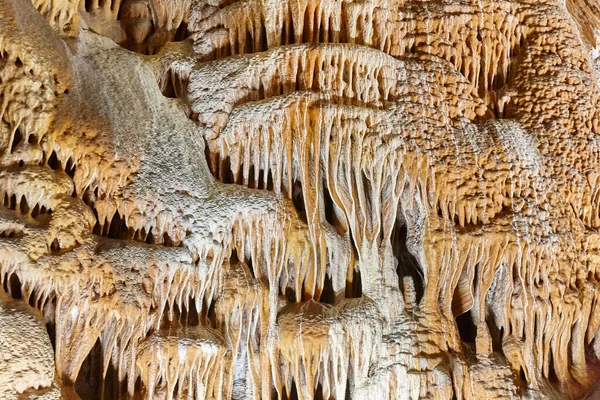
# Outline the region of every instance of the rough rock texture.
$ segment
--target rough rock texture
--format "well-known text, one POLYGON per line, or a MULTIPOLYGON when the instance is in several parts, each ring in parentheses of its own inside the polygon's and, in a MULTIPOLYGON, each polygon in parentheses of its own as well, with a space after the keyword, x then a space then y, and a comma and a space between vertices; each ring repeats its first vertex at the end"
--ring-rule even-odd
POLYGON ((39 315, 35 315, 19 302, 13 300, 4 293, 0 293, 0 324, 3 328, 0 332, 0 394, 6 396, 17 393, 22 393, 29 389, 41 389, 50 387, 54 379, 54 369, 53 352, 50 341, 45 332, 42 319, 39 315))
POLYGON ((0 0, 0 280, 6 292, 0 299, 0 398, 391 399, 597 399, 600 395, 600 125, 600 2, 585 0, 169 0, 0 0))

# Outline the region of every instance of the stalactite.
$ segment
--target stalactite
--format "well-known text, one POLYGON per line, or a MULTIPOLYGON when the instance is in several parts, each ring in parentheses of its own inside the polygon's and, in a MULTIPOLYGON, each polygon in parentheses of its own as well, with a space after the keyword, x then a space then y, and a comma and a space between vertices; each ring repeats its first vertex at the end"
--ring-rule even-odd
POLYGON ((224 364, 224 355, 223 340, 218 333, 207 328, 197 327, 191 327, 172 331, 160 332, 152 335, 144 340, 140 345, 140 355, 137 362, 141 379, 146 388, 146 398, 151 399, 157 396, 172 399, 182 395, 195 398, 220 397, 222 389, 221 382, 224 364))
POLYGON ((24 325, 31 352, 18 343, 5 349, 15 356, 0 358, 0 396, 69 395, 76 387, 81 396, 167 398, 400 398, 594 398, 599 359, 599 251, 598 101, 595 3, 586 0, 529 2, 359 1, 68 0, 34 1, 0 0, 0 283, 7 294, 0 294, 0 318, 6 319, 8 344, 24 325), (45 322, 53 343, 37 341, 45 322), (97 373, 84 392, 78 381, 97 373))

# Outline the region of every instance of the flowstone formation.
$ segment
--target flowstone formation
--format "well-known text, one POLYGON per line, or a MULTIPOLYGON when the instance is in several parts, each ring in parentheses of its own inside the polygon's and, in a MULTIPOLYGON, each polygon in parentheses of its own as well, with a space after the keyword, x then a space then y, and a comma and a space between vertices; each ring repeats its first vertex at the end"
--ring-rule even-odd
POLYGON ((5 292, 0 297, 0 398, 163 399, 595 399, 600 397, 600 129, 600 3, 589 0, 173 0, 0 0, 0 279, 5 292))

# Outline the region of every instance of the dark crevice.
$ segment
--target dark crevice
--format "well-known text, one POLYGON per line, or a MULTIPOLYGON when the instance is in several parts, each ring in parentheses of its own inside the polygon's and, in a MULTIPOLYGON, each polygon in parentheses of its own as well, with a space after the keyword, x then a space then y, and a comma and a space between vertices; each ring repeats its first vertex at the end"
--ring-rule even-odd
POLYGON ((21 289, 22 285, 20 280, 18 276, 14 273, 10 276, 9 281, 9 292, 11 296, 15 299, 21 299, 22 297, 21 289))
MULTIPOLYGON (((119 8, 117 14, 117 20, 119 20, 120 21, 122 17, 123 8, 122 4, 126 2, 124 0, 123 3, 119 4, 118 3, 119 8)), ((117 6, 117 1, 113 2, 111 6, 111 10, 114 11, 117 6)))
POLYGON ((257 92, 258 100, 264 100, 266 97, 265 92, 265 88, 262 79, 260 79, 259 82, 259 86, 257 92))
POLYGON ((67 161, 65 169, 65 173, 71 178, 73 179, 75 174, 76 168, 75 162, 74 162, 72 157, 69 157, 69 158, 67 161))
MULTIPOLYGON (((208 167, 212 175, 216 177, 216 167, 213 162, 212 162, 215 156, 211 154, 210 149, 209 151, 208 145, 205 145, 204 148, 205 157, 207 164, 208 167)), ((218 155, 216 157, 218 160, 218 155)))
MULTIPOLYGON (((183 247, 183 246, 182 242, 176 243, 167 232, 164 232, 162 236, 163 238, 161 245, 165 247, 183 247)), ((139 240, 142 241, 144 240, 139 240)))
POLYGON ((7 293, 14 299, 22 299, 21 286, 21 282, 19 278, 16 274, 13 273, 4 277, 3 289, 7 293))
POLYGON ((436 208, 438 217, 441 218, 443 218, 443 212, 442 207, 440 202, 438 202, 436 208))
POLYGON ((305 21, 303 28, 302 37, 302 41, 305 43, 311 41, 310 38, 310 31, 313 27, 308 24, 308 21, 311 21, 310 8, 306 7, 304 14, 304 18, 303 21, 305 21))
POLYGON ((260 169, 258 173, 258 180, 256 186, 257 189, 265 189, 265 183, 264 174, 264 170, 260 169))
POLYGON ((155 244, 155 241, 154 236, 152 233, 152 227, 151 227, 148 232, 146 236, 145 243, 148 244, 155 244))
POLYGON ((53 150, 47 162, 48 166, 54 170, 60 170, 61 168, 61 164, 55 151, 53 150))
POLYGON ((113 367, 112 363, 109 363, 106 378, 103 383, 100 398, 101 400, 124 399, 128 397, 125 395, 127 392, 127 375, 122 379, 124 380, 119 380, 119 376, 117 368, 113 367))
POLYGON ((285 23, 287 22, 283 22, 281 28, 281 37, 280 35, 281 43, 283 44, 287 44, 288 42, 288 24, 285 23))
POLYGON ((355 241, 354 237, 355 236, 351 234, 349 235, 351 250, 353 253, 353 259, 355 260, 359 259, 359 255, 358 248, 355 241))
POLYGON ((351 280, 347 279, 346 283, 346 287, 345 298, 358 298, 362 297, 362 280, 360 271, 356 268, 352 268, 351 274, 351 280))
POLYGON ((2 201, 2 205, 7 208, 10 209, 11 197, 7 194, 9 193, 4 193, 4 199, 2 201))
POLYGON ((113 239, 123 239, 127 238, 128 229, 127 227, 125 218, 122 218, 117 210, 114 215, 109 225, 104 227, 103 231, 107 232, 106 233, 106 237, 113 239))
POLYGON ((292 190, 292 201, 300 219, 306 223, 307 221, 306 210, 304 201, 302 183, 300 180, 296 180, 293 185, 292 190))
MULTIPOLYGON (((364 168, 361 172, 363 188, 363 194, 366 205, 365 209, 365 213, 369 213, 372 208, 371 200, 373 191, 372 189, 371 180, 367 177, 364 168)), ((373 227, 371 222, 371 218, 366 215, 364 217, 367 223, 367 229, 372 231, 373 227)))
POLYGON ((554 363, 554 359, 553 352, 552 350, 548 352, 549 361, 549 365, 548 380, 551 382, 559 382, 559 380, 556 374, 554 363))
MULTIPOLYGON (((253 264, 252 259, 249 254, 248 255, 244 261, 247 265, 250 272, 253 278, 256 279, 256 276, 253 264)), ((247 253, 249 253, 248 251, 247 253)))
POLYGON ((460 219, 458 213, 454 213, 452 216, 452 219, 454 223, 456 226, 460 226, 460 219))
POLYGON ((256 279, 256 274, 254 268, 253 261, 251 257, 251 251, 244 251, 244 259, 240 259, 238 250, 234 247, 230 256, 229 261, 230 266, 234 266, 240 262, 245 263, 252 278, 252 279, 256 279))
POLYGON ((203 321, 203 325, 216 326, 216 302, 211 302, 210 307, 204 307, 203 306, 202 311, 199 315, 200 320, 203 321))
POLYGON ((298 389, 297 389, 295 381, 292 380, 292 383, 290 387, 290 391, 288 394, 285 388, 282 394, 282 400, 298 400, 298 389))
POLYGON ((317 387, 314 394, 314 400, 320 400, 324 399, 323 393, 323 389, 321 384, 319 383, 317 386, 317 387))
POLYGON ((227 184, 231 184, 236 183, 234 178, 233 173, 231 170, 230 158, 229 156, 227 157, 221 161, 220 173, 219 180, 223 183, 227 184))
POLYGON ((320 296, 318 300, 323 303, 330 304, 335 304, 335 294, 332 282, 332 277, 328 272, 325 276, 324 283, 320 296))
POLYGON ((165 82, 163 85, 162 92, 163 96, 167 97, 168 98, 178 98, 177 93, 174 82, 173 74, 171 70, 170 70, 165 73, 165 82))
POLYGON ((268 49, 267 36, 266 27, 264 23, 262 23, 260 29, 260 50, 257 51, 265 51, 268 49))
POLYGON ((11 146, 10 152, 13 153, 14 153, 19 144, 24 140, 24 138, 19 128, 16 128, 14 133, 13 140, 11 146))
POLYGON ((174 37, 173 41, 175 42, 182 41, 188 38, 189 34, 187 28, 187 23, 183 22, 182 22, 177 29, 174 35, 174 37))
POLYGON ((498 329, 492 317, 488 321, 488 325, 490 329, 492 337, 492 343, 493 351, 499 354, 503 354, 502 341, 504 337, 504 328, 498 329))
POLYGON ((29 207, 26 200, 25 196, 22 196, 19 206, 20 213, 23 215, 28 214, 29 214, 29 207))
MULTIPOLYGON (((255 173, 255 169, 254 165, 250 165, 248 175, 248 180, 247 187, 251 188, 255 188, 256 186, 255 173)), ((218 171, 216 173, 218 176, 218 171)))
POLYGON ((324 182, 322 186, 322 190, 323 196, 322 196, 324 212, 326 221, 333 227, 337 227, 339 225, 335 214, 335 206, 332 198, 329 191, 326 183, 324 182))
POLYGON ((189 304, 189 309, 183 308, 181 315, 181 321, 185 323, 186 326, 197 326, 200 322, 199 318, 200 314, 196 308, 196 304, 195 299, 190 299, 189 304))
POLYGON ((295 303, 296 301, 296 297, 293 288, 288 286, 283 290, 285 290, 284 295, 286 297, 287 301, 291 303, 295 303))
MULTIPOLYGON (((93 207, 91 207, 92 210, 96 219, 96 222, 93 228, 92 233, 96 235, 102 235, 101 227, 100 227, 98 215, 96 209, 93 207)), ((88 204, 87 201, 86 204, 88 204)))
POLYGON ((253 45, 254 41, 251 32, 247 30, 246 33, 245 48, 243 52, 246 53, 252 53, 253 49, 253 45))
POLYGON ((28 304, 32 307, 37 309, 41 309, 41 299, 37 299, 38 295, 38 293, 36 293, 36 290, 32 290, 28 299, 28 304))
POLYGON ((273 191, 274 189, 274 182, 272 172, 270 168, 267 175, 267 185, 266 189, 270 191, 273 191))
POLYGON ((50 321, 46 321, 45 325, 46 329, 47 332, 50 339, 51 344, 53 348, 53 350, 55 350, 56 342, 56 331, 54 322, 50 321))
POLYGON ((82 364, 74 386, 77 393, 82 399, 96 400, 100 400, 101 398, 103 382, 102 375, 102 348, 100 339, 98 339, 82 364))
POLYGON ((472 316, 472 311, 468 311, 456 317, 456 322, 461 340, 465 343, 475 343, 477 331, 476 325, 474 324, 472 316))
POLYGON ((404 294, 408 288, 404 287, 405 281, 405 277, 410 277, 412 280, 416 297, 416 303, 420 302, 424 292, 423 274, 417 260, 407 247, 407 238, 408 232, 406 224, 400 219, 398 219, 393 229, 391 238, 393 253, 398 263, 396 271, 398 275, 400 287, 404 294))
POLYGON ((61 249, 60 246, 60 244, 57 238, 55 238, 52 242, 50 248, 51 252, 54 253, 59 253, 61 249))

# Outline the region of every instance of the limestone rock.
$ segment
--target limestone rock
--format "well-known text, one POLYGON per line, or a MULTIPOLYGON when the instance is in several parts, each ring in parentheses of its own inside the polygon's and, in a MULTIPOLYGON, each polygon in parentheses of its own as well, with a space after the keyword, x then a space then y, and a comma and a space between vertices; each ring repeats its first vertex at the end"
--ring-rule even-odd
POLYGON ((389 399, 596 399, 600 367, 600 61, 600 4, 592 0, 187 0, 0 0, 0 284, 0 398, 389 399))

